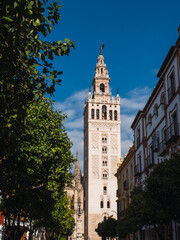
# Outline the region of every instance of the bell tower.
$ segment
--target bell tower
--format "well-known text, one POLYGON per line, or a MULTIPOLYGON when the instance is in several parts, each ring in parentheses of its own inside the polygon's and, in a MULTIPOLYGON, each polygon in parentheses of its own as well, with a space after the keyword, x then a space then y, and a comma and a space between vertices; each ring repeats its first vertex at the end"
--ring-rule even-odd
POLYGON ((118 160, 120 159, 121 153, 120 128, 120 99, 118 91, 116 97, 112 97, 109 88, 109 84, 110 80, 108 72, 101 49, 95 69, 95 74, 92 82, 93 88, 93 93, 90 88, 87 100, 84 107, 84 175, 85 207, 85 223, 84 227, 85 235, 85 240, 100 240, 100 238, 95 231, 99 222, 112 215, 116 218, 117 214, 116 196, 117 182, 116 177, 113 175, 116 173, 118 160))

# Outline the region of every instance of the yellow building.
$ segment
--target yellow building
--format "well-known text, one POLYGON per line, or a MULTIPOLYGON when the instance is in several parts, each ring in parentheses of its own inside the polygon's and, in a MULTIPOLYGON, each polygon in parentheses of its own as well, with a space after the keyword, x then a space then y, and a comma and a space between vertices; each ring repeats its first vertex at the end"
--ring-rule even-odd
MULTIPOLYGON (((134 171, 134 147, 130 147, 129 150, 128 154, 126 155, 125 156, 124 161, 122 157, 121 156, 120 162, 118 165, 118 169, 116 174, 115 175, 117 178, 118 189, 117 190, 117 199, 118 219, 122 219, 123 218, 125 209, 127 208, 130 201, 130 193, 132 190, 135 184, 134 171)), ((130 240, 128 239, 132 240, 133 238, 133 236, 129 235, 131 236, 127 236, 127 239, 130 240)))

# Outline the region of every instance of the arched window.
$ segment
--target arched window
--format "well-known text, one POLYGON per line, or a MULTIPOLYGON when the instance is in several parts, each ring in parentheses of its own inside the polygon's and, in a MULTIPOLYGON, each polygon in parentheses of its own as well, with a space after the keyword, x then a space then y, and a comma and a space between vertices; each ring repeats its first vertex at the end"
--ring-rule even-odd
POLYGON ((158 116, 158 106, 159 105, 155 104, 154 109, 154 115, 156 119, 158 116))
POLYGON ((105 92, 105 87, 103 83, 101 83, 100 86, 100 92, 105 92))
POLYGON ((91 118, 94 119, 94 109, 91 109, 91 118))
POLYGON ((103 160, 102 163, 103 166, 107 166, 108 164, 107 165, 107 160, 103 160))
POLYGON ((110 110, 109 113, 109 118, 111 121, 113 117, 112 116, 112 110, 110 110))
POLYGON ((102 200, 100 203, 100 208, 101 208, 105 207, 102 205, 104 205, 102 200))
POLYGON ((106 106, 104 104, 102 107, 102 119, 105 120, 107 119, 106 106))
POLYGON ((107 201, 107 208, 110 208, 110 201, 107 201))
POLYGON ((114 120, 117 120, 117 110, 115 110, 114 113, 114 120))
POLYGON ((101 74, 103 74, 103 68, 101 68, 101 74))
POLYGON ((162 109, 163 111, 164 109, 165 103, 164 92, 161 94, 160 102, 162 109))
POLYGON ((148 117, 148 123, 150 127, 152 124, 152 115, 150 113, 148 117))
POLYGON ((99 119, 99 109, 96 109, 96 119, 99 119))
POLYGON ((102 153, 105 154, 107 153, 107 147, 102 147, 102 153))
POLYGON ((106 221, 107 217, 105 215, 104 217, 104 221, 106 221))
POLYGON ((102 137, 102 143, 107 143, 107 137, 102 137))
POLYGON ((107 193, 107 186, 103 186, 103 194, 106 195, 107 193))
POLYGON ((103 171, 102 177, 104 178, 102 179, 107 179, 108 178, 108 174, 107 171, 103 171))

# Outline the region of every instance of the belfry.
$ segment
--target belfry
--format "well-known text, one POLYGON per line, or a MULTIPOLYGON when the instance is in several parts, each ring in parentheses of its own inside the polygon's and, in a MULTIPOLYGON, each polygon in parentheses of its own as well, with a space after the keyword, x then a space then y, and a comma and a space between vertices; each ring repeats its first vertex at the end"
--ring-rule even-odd
POLYGON ((120 100, 119 93, 113 98, 109 90, 109 84, 110 80, 109 75, 102 52, 102 47, 101 47, 95 70, 95 74, 92 82, 93 88, 93 94, 90 88, 87 100, 84 107, 84 185, 85 197, 84 201, 85 217, 84 234, 85 240, 97 240, 101 239, 95 231, 99 222, 112 215, 117 218, 116 194, 117 184, 117 180, 114 175, 117 170, 117 164, 121 154, 120 117, 120 100))

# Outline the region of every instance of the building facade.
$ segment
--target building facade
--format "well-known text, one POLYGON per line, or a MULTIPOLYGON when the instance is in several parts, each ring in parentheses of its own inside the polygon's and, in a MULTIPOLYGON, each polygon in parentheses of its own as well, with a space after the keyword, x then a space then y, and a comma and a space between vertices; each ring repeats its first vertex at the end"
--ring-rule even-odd
POLYGON ((93 88, 93 94, 91 94, 91 90, 89 90, 88 98, 84 108, 84 175, 85 207, 85 240, 99 240, 100 238, 95 231, 99 222, 112 215, 117 219, 116 193, 117 185, 116 177, 114 175, 117 170, 117 163, 120 158, 121 154, 120 127, 120 98, 118 92, 116 98, 112 98, 109 89, 109 82, 110 80, 108 71, 101 51, 95 69, 95 74, 92 82, 93 88))
MULTIPOLYGON (((177 152, 180 148, 180 26, 178 30, 179 34, 179 37, 175 45, 171 47, 157 75, 159 79, 154 89, 143 110, 139 110, 131 126, 134 131, 135 156, 135 166, 134 168, 135 182, 137 186, 139 185, 143 187, 143 181, 150 174, 153 169, 153 165, 158 164, 171 157, 172 153, 177 152)), ((152 232, 150 228, 149 232, 144 230, 144 239, 152 239, 152 232)), ((180 239, 180 227, 173 232, 173 239, 180 239)))
POLYGON ((70 240, 84 240, 84 205, 83 207, 84 201, 84 191, 82 182, 82 178, 79 166, 78 152, 76 155, 76 160, 74 173, 74 177, 72 182, 72 186, 68 187, 65 189, 67 193, 71 200, 71 206, 74 210, 75 229, 74 230, 73 234, 69 237, 67 238, 70 240))
MULTIPOLYGON (((116 174, 115 175, 117 178, 118 189, 117 190, 117 203, 118 215, 118 219, 121 221, 123 219, 124 215, 124 213, 129 204, 130 200, 130 194, 133 189, 134 185, 135 186, 134 167, 134 146, 129 148, 128 154, 126 154, 124 160, 122 157, 119 164, 118 165, 118 169, 116 174)), ((131 234, 124 239, 126 240, 134 240, 134 236, 131 234)))

